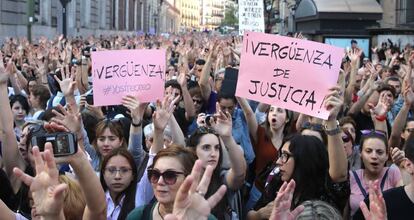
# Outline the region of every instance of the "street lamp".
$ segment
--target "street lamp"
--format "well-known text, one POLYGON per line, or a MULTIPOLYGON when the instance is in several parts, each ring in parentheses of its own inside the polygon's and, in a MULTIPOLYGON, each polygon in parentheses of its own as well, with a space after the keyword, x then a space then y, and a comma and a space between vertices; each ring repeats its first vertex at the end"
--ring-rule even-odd
POLYGON ((72 0, 60 0, 60 2, 62 6, 62 32, 64 33, 62 33, 65 38, 67 34, 66 15, 66 8, 67 4, 72 0))

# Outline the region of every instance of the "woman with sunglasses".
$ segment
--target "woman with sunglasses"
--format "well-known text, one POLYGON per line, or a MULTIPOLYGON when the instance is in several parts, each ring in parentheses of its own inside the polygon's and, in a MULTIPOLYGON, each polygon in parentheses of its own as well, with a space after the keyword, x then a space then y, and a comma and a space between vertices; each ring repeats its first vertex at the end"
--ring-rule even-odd
MULTIPOLYGON (((156 201, 144 206, 139 207, 134 210, 128 215, 127 219, 133 220, 137 219, 148 220, 159 220, 164 219, 165 216, 172 213, 174 205, 174 201, 178 191, 186 176, 190 174, 193 166, 196 160, 194 153, 192 151, 176 145, 160 150, 154 158, 153 163, 148 169, 148 178, 152 185, 156 201)), ((211 214, 208 219, 215 219, 211 214)))
POLYGON ((361 168, 361 162, 359 149, 356 149, 356 147, 354 147, 354 140, 352 134, 346 129, 342 128, 341 136, 342 138, 343 144, 346 154, 349 165, 350 170, 357 170, 361 168))
POLYGON ((241 209, 235 201, 237 198, 237 192, 241 187, 243 185, 246 172, 246 164, 241 147, 236 143, 232 135, 232 118, 229 112, 224 112, 220 110, 215 116, 210 118, 210 123, 211 127, 199 127, 189 138, 186 145, 191 148, 202 162, 204 170, 210 164, 214 169, 210 185, 206 193, 206 197, 208 197, 218 190, 221 185, 225 184, 228 189, 226 195, 212 211, 212 214, 219 219, 237 219, 237 216, 241 216, 241 209), (223 169, 223 163, 225 157, 230 163, 230 169, 223 169))

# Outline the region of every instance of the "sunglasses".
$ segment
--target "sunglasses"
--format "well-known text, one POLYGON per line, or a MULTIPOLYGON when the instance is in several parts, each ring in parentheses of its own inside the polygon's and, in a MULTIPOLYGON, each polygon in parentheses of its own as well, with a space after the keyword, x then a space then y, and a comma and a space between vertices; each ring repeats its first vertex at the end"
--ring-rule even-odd
POLYGON ((194 99, 193 98, 193 102, 200 104, 204 103, 203 102, 202 100, 194 99))
POLYGON ((342 139, 344 143, 346 143, 350 141, 351 139, 351 137, 350 137, 346 135, 347 136, 342 136, 342 139))
POLYGON ((147 170, 148 178, 152 184, 156 184, 159 180, 160 177, 162 176, 164 182, 168 185, 172 185, 176 183, 178 175, 185 175, 183 174, 185 173, 171 170, 168 170, 162 173, 157 170, 150 168, 147 170))
POLYGON ((380 136, 386 138, 387 138, 385 133, 381 131, 373 130, 361 130, 361 132, 362 136, 375 135, 380 136))

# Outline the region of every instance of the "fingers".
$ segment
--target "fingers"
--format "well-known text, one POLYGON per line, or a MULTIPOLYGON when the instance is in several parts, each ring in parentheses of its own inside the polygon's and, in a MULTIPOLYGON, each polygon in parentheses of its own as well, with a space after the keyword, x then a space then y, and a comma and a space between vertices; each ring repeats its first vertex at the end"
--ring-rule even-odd
POLYGON ((207 200, 209 204, 212 209, 218 204, 225 194, 227 190, 226 186, 224 185, 223 185, 211 196, 207 200))
POLYGON ((201 177, 202 167, 202 161, 198 159, 195 163, 192 169, 191 176, 192 176, 194 180, 192 181, 194 182, 191 187, 190 189, 190 193, 195 193, 199 183, 201 177))
POLYGON ((25 184, 30 187, 30 186, 33 181, 33 177, 29 176, 31 175, 25 174, 21 169, 17 168, 14 168, 13 171, 16 176, 25 184))
POLYGON ((65 191, 68 187, 68 185, 64 183, 58 185, 54 188, 53 195, 54 199, 58 201, 62 201, 63 202, 65 194, 64 191, 65 193, 65 191))
POLYGON ((189 193, 190 190, 194 184, 193 185, 194 180, 193 176, 190 175, 186 177, 184 181, 181 185, 176 195, 175 202, 174 206, 175 205, 177 205, 181 203, 187 199, 190 194, 189 193))
POLYGON ((38 146, 34 146, 32 149, 32 152, 35 163, 35 167, 36 173, 40 173, 44 171, 45 171, 45 165, 43 160, 40 154, 40 152, 38 146))
POLYGON ((209 165, 208 165, 203 175, 197 188, 197 192, 199 192, 205 195, 207 192, 211 179, 211 178, 213 171, 213 167, 209 165))
POLYGON ((365 219, 370 219, 371 213, 370 215, 370 210, 369 212, 367 205, 363 202, 365 201, 361 201, 360 204, 361 205, 359 205, 365 219))
POLYGON ((45 144, 44 159, 46 163, 49 175, 50 175, 53 177, 58 177, 58 174, 56 164, 53 153, 53 148, 51 143, 49 142, 48 142, 45 144))
POLYGON ((302 205, 300 205, 294 209, 291 213, 291 214, 293 217, 293 219, 297 219, 296 218, 300 213, 302 213, 302 211, 306 208, 302 205))

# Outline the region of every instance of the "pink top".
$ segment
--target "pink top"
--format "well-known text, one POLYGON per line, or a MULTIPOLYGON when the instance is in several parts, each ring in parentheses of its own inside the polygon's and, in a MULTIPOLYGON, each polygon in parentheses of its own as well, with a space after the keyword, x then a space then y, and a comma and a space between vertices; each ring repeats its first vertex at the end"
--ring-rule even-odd
MULTIPOLYGON (((359 203, 364 200, 364 197, 356 181, 352 172, 353 171, 349 171, 350 179, 350 184, 351 190, 350 201, 351 215, 352 217, 359 208, 359 203)), ((401 175, 399 168, 393 164, 389 168, 388 175, 385 181, 384 188, 383 186, 383 191, 393 188, 395 188, 402 178, 401 175)), ((368 183, 366 182, 365 181, 363 177, 364 169, 358 169, 360 170, 356 170, 356 172, 361 182, 361 184, 364 188, 367 194, 369 193, 368 190, 368 183)), ((381 174, 379 179, 381 184, 382 179, 388 167, 384 167, 381 174)))

